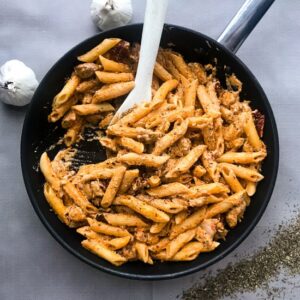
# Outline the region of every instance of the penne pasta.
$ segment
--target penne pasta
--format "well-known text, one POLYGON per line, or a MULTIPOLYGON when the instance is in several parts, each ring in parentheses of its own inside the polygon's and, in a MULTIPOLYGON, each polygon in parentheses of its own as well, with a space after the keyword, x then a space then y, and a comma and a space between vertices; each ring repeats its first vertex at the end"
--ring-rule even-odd
POLYGON ((145 148, 143 143, 135 141, 134 139, 126 137, 121 137, 117 139, 117 143, 121 146, 122 146, 127 149, 138 154, 142 154, 143 153, 145 148))
POLYGON ((129 226, 142 227, 146 227, 149 225, 143 221, 143 220, 136 216, 131 214, 118 213, 118 214, 107 213, 103 213, 103 216, 107 223, 114 226, 129 226))
POLYGON ((92 103, 98 103, 110 100, 124 95, 129 93, 134 87, 134 81, 130 81, 126 82, 121 82, 109 84, 105 85, 95 92, 95 93, 92 99, 92 103))
POLYGON ((91 218, 87 218, 87 220, 92 230, 98 233, 111 236, 122 237, 130 236, 130 234, 127 230, 122 228, 109 225, 91 218))
POLYGON ((113 61, 106 58, 101 55, 100 54, 99 58, 104 70, 104 71, 113 72, 131 72, 131 68, 126 64, 113 61))
POLYGON ((96 71, 95 73, 99 81, 103 83, 108 84, 122 82, 133 81, 134 79, 134 77, 132 73, 115 73, 100 71, 96 71))
POLYGON ((87 115, 98 114, 104 112, 110 112, 115 110, 113 106, 111 104, 107 103, 102 103, 100 104, 87 104, 75 105, 71 108, 79 115, 87 115))
POLYGON ((203 153, 205 151, 206 147, 205 145, 200 145, 195 147, 194 147, 187 155, 178 160, 177 164, 165 175, 166 178, 170 178, 179 176, 180 174, 188 172, 189 170, 195 163, 203 153))
POLYGON ((184 185, 178 182, 174 182, 172 183, 166 184, 153 188, 149 189, 146 191, 150 196, 155 197, 166 197, 181 194, 186 194, 190 193, 190 190, 184 185))
POLYGON ((90 63, 90 62, 94 62, 99 56, 104 54, 119 43, 122 40, 118 38, 111 38, 109 39, 105 39, 99 44, 95 47, 91 49, 91 50, 80 56, 78 58, 79 61, 90 63))
POLYGON ((126 171, 126 167, 122 166, 121 166, 116 169, 115 170, 114 174, 111 179, 108 186, 107 187, 104 195, 101 202, 101 206, 105 208, 109 207, 112 203, 117 193, 119 188, 121 185, 124 175, 126 171))
POLYGON ((146 203, 132 196, 128 195, 129 196, 118 196, 114 204, 124 205, 128 207, 142 215, 146 218, 156 222, 167 222, 170 220, 169 216, 165 213, 146 203))
POLYGON ((222 162, 236 164, 245 164, 258 163, 262 161, 266 156, 266 153, 261 151, 259 152, 227 152, 217 159, 218 162, 222 162))
POLYGON ((207 214, 206 211, 207 210, 206 206, 200 208, 193 213, 182 221, 181 223, 175 225, 171 228, 170 235, 170 239, 173 239, 182 233, 188 230, 195 228, 205 219, 207 214))
POLYGON ((166 247, 166 259, 168 260, 171 258, 183 247, 195 237, 195 229, 190 229, 192 230, 187 230, 187 231, 178 235, 177 237, 170 241, 170 242, 166 247))
POLYGON ((77 189, 73 183, 69 182, 63 186, 63 188, 66 193, 74 202, 77 205, 88 215, 92 215, 98 212, 98 209, 88 201, 87 197, 79 190, 77 189))
POLYGON ((188 126, 188 122, 186 121, 187 120, 183 121, 172 130, 157 141, 154 148, 152 152, 152 154, 156 155, 160 155, 161 154, 178 140, 182 137, 183 137, 187 130, 188 126))
POLYGON ((126 170, 125 174, 124 174, 122 182, 118 191, 119 194, 123 194, 127 192, 136 178, 139 176, 139 171, 138 169, 134 169, 132 170, 126 170))
POLYGON ((247 180, 252 182, 256 182, 260 181, 265 177, 255 170, 248 168, 232 164, 226 163, 220 163, 220 167, 223 168, 224 166, 230 169, 232 169, 236 176, 247 180))
POLYGON ((46 180, 55 191, 58 192, 60 189, 60 185, 61 187, 60 181, 58 177, 55 173, 51 165, 50 159, 49 158, 46 152, 45 152, 41 155, 40 162, 40 168, 46 180))
POLYGON ((166 163, 169 158, 170 157, 166 155, 162 156, 159 156, 151 154, 142 154, 132 153, 128 153, 118 157, 118 161, 125 163, 129 165, 141 166, 142 165, 150 167, 158 167, 166 163))
MULTIPOLYGON (((60 121, 65 134, 58 144, 63 141, 66 147, 58 150, 52 162, 45 151, 40 157, 40 169, 45 179, 44 194, 49 206, 65 225, 76 230, 84 239, 81 246, 116 266, 136 260, 152 265, 157 260, 175 262, 195 260, 201 253, 213 251, 219 246, 219 239, 225 239, 228 230, 238 226, 256 190, 258 182, 262 180, 261 167, 267 155, 267 148, 262 139, 265 119, 258 110, 252 110, 250 101, 243 100, 242 84, 233 73, 219 77, 221 70, 214 65, 186 61, 182 55, 170 49, 159 49, 152 76, 151 99, 136 99, 142 101, 114 119, 115 113, 125 97, 135 86, 134 78, 136 73, 139 56, 140 46, 117 38, 106 38, 94 48, 78 57, 79 63, 52 102, 52 110, 47 118, 50 123, 60 121)), ((59 148, 54 146, 49 148, 54 151, 59 148)))
POLYGON ((75 74, 72 74, 72 75, 70 78, 66 83, 62 89, 54 98, 52 106, 54 108, 56 108, 62 105, 68 101, 74 93, 76 89, 80 82, 80 78, 75 74))
POLYGON ((81 243, 83 247, 92 252, 116 266, 120 266, 121 265, 127 261, 126 258, 125 258, 113 251, 108 248, 102 244, 94 240, 83 240, 81 243))
POLYGON ((172 76, 160 63, 156 62, 154 68, 154 73, 157 77, 163 81, 167 81, 172 79, 172 76))

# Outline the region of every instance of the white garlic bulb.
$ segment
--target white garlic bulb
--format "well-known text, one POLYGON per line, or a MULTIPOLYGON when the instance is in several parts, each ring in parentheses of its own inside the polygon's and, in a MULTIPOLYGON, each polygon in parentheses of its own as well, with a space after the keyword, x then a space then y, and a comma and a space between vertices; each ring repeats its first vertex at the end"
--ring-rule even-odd
POLYGON ((0 100, 7 104, 18 106, 23 106, 29 103, 32 97, 34 92, 38 85, 38 82, 32 69, 28 68, 23 62, 14 59, 6 62, 5 64, 0 67, 0 100))
POLYGON ((132 17, 132 7, 131 0, 93 0, 91 4, 91 15, 94 22, 101 30, 107 30, 115 27, 122 26, 128 24, 132 17))

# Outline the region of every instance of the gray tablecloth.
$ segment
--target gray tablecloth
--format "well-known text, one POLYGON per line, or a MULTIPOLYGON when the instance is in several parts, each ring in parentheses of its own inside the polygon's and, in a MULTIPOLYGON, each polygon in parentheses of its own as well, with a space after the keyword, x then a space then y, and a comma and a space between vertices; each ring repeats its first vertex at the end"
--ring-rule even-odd
MULTIPOLYGON (((72 256, 53 239, 42 225, 32 208, 25 190, 21 173, 19 154, 20 138, 25 109, 18 109, 0 104, 0 238, 0 299, 64 299, 173 299, 185 289, 191 286, 205 271, 179 279, 159 282, 139 282, 118 278, 93 269, 72 256)), ((256 228, 237 250, 209 269, 213 271, 252 253, 265 244, 267 238, 263 231, 293 216, 293 205, 297 205, 300 185, 299 160, 300 139, 299 120, 300 70, 299 66, 300 48, 299 34, 300 30, 300 0, 277 0, 237 54, 249 67, 261 83, 272 104, 279 130, 281 147, 281 156, 278 180, 270 203, 263 217, 256 228)), ((97 32, 91 21, 89 13, 89 1, 75 0, 70 1, 0 0, 0 65, 11 58, 18 58, 33 68, 40 80, 55 61, 74 45, 97 32)), ((216 38, 243 2, 242 0, 211 1, 189 0, 170 1, 167 22, 189 27, 216 38)), ((145 1, 134 0, 134 22, 142 21, 145 1)), ((285 299, 297 299, 300 292, 299 287, 292 290, 286 285, 285 299)), ((243 295, 243 299, 256 299, 256 293, 243 295)), ((299 281, 299 276, 290 280, 299 281)), ((284 283, 275 284, 285 287, 284 283)))

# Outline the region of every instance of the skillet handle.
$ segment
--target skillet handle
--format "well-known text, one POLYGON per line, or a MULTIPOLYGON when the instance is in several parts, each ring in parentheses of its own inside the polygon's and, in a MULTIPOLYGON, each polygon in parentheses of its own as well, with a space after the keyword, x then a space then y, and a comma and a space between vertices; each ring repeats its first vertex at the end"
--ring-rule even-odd
POLYGON ((275 0, 247 0, 236 14, 229 23, 218 39, 218 42, 223 45, 235 54, 242 44, 270 7, 275 0))

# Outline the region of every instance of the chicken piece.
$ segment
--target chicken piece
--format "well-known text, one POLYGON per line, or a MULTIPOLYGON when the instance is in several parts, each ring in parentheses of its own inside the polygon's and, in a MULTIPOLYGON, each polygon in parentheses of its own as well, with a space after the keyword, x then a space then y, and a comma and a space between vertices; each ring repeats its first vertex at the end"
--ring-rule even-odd
POLYGON ((76 75, 78 75, 81 79, 85 79, 89 78, 93 76, 95 72, 96 71, 100 70, 100 65, 98 65, 94 63, 84 63, 78 65, 74 68, 75 70, 76 75))
POLYGON ((181 157, 186 155, 189 153, 192 144, 190 139, 185 137, 183 138, 182 138, 171 147, 170 146, 169 155, 172 157, 181 157))
POLYGON ((246 203, 244 200, 240 205, 235 207, 228 212, 226 216, 226 221, 228 224, 230 228, 234 228, 237 224, 242 218, 244 214, 246 207, 246 203))

